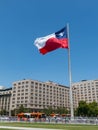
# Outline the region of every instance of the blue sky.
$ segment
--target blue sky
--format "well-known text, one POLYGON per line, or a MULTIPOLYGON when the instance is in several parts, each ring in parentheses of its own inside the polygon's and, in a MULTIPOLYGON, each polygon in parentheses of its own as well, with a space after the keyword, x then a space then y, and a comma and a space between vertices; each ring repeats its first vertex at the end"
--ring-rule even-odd
POLYGON ((39 53, 37 49, 33 44, 35 39, 39 37, 45 36, 57 31, 63 27, 69 22, 70 32, 71 65, 72 75, 72 82, 77 82, 85 79, 87 80, 98 79, 98 62, 97 58, 98 54, 98 0, 0 0, 0 58, 0 86, 11 87, 13 82, 18 80, 27 79, 32 79, 42 81, 44 82, 50 80, 63 85, 69 85, 68 64, 68 53, 67 49, 58 49, 47 54, 43 56, 39 53))

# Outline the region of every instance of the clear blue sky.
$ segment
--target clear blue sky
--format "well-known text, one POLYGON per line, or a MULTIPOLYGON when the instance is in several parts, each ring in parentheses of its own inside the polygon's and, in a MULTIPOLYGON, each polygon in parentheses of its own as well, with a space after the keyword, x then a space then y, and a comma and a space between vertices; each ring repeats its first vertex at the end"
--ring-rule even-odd
POLYGON ((13 82, 18 80, 27 79, 32 79, 42 81, 46 81, 50 80, 64 85, 69 85, 68 66, 68 54, 67 49, 59 49, 51 52, 43 56, 39 53, 37 49, 33 44, 35 39, 39 37, 45 36, 59 30, 63 27, 68 23, 70 27, 70 42, 71 56, 72 78, 72 82, 77 82, 84 79, 90 80, 94 79, 98 79, 98 58, 97 60, 98 52, 98 0, 0 0, 0 86, 11 87, 13 82))

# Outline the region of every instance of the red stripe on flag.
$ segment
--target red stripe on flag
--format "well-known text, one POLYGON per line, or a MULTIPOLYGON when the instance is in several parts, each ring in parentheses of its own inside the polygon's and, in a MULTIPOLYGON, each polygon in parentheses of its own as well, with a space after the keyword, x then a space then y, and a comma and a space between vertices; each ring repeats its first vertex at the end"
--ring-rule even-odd
POLYGON ((66 38, 59 39, 55 38, 51 38, 47 40, 45 46, 39 50, 41 52, 39 53, 45 54, 51 51, 55 50, 59 48, 68 48, 68 39, 66 38))

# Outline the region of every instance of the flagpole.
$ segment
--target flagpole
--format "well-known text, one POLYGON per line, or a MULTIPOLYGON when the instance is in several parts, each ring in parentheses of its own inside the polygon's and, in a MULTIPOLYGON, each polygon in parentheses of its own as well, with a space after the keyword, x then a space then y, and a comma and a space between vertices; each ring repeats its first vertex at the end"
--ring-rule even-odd
POLYGON ((71 68, 71 64, 70 51, 70 44, 69 31, 69 24, 67 24, 67 30, 68 44, 68 66, 69 78, 70 92, 70 108, 71 116, 71 120, 75 119, 74 118, 74 113, 73 106, 73 102, 72 89, 72 77, 71 68))

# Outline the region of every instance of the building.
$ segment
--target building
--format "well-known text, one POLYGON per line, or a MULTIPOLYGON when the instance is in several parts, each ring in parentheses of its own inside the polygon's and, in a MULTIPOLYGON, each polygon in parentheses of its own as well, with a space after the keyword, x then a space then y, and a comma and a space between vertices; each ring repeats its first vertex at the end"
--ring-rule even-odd
POLYGON ((4 86, 0 86, 0 90, 4 89, 5 87, 4 86))
POLYGON ((22 105, 26 108, 31 108, 33 110, 40 110, 46 108, 48 108, 50 106, 54 108, 61 107, 67 108, 68 109, 70 108, 69 97, 69 87, 68 87, 61 85, 55 83, 50 81, 46 82, 42 82, 33 80, 27 80, 27 79, 25 80, 17 81, 13 83, 12 90, 11 106, 11 110, 17 109, 22 105))
MULTIPOLYGON (((1 87, 0 92, 0 111, 5 110, 10 113, 11 111, 17 109, 22 105, 26 108, 29 108, 33 111, 37 110, 38 111, 42 109, 50 107, 50 106, 55 109, 59 107, 62 107, 67 109, 70 110, 70 89, 69 87, 58 84, 51 81, 46 82, 42 82, 35 80, 26 79, 18 81, 12 83, 12 88, 4 89, 6 88, 1 87)), ((81 82, 73 83, 72 85, 73 103, 73 107, 74 109, 78 107, 78 103, 82 100, 87 102, 88 103, 95 101, 98 103, 98 80, 82 80, 81 82)))
POLYGON ((80 102, 82 100, 88 102, 86 103, 90 103, 94 101, 98 103, 98 80, 82 80, 81 82, 73 83, 72 88, 73 86, 73 103, 75 106, 75 108, 78 107, 79 100, 80 102))
POLYGON ((11 97, 12 93, 11 95, 12 89, 13 88, 9 88, 5 89, 4 86, 1 90, 0 88, 0 111, 5 110, 7 110, 5 111, 9 113, 10 107, 11 101, 10 103, 11 99, 11 97))

